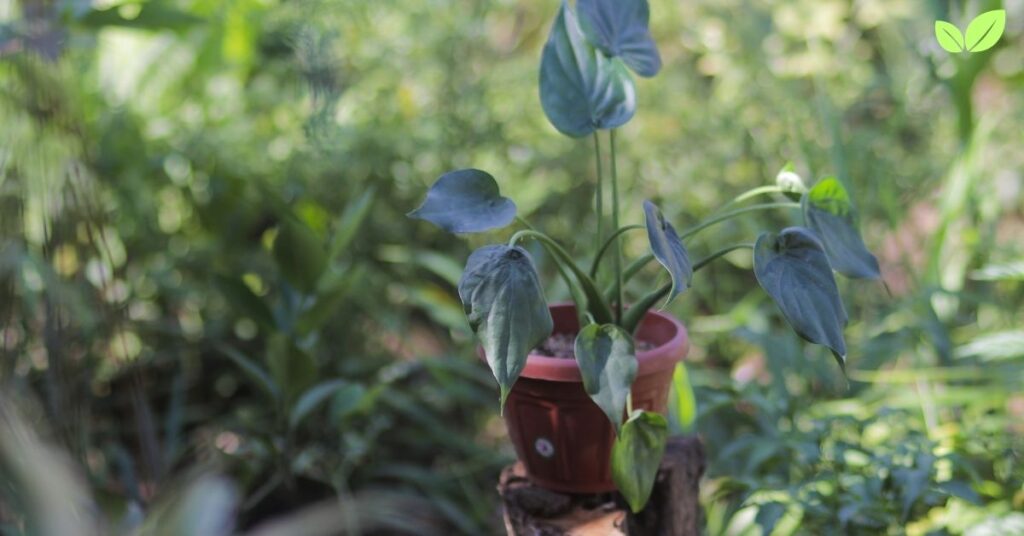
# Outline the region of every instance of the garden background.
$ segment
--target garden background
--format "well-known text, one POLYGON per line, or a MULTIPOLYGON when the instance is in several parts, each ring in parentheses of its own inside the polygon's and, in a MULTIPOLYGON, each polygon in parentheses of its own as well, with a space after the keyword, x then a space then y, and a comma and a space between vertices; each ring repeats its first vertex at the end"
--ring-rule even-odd
MULTIPOLYGON (((538 60, 558 1, 468 0, 6 1, 0 13, 0 534, 218 534, 259 528, 310 534, 319 525, 356 533, 499 533, 496 474, 514 458, 497 411, 497 388, 475 349, 455 288, 467 252, 510 231, 458 239, 406 216, 439 174, 469 166, 490 171, 524 216, 580 253, 590 247, 594 174, 591 142, 558 135, 539 109, 538 60)), ((696 275, 692 290, 669 307, 690 329, 688 368, 710 464, 701 490, 708 534, 1024 534, 1024 2, 893 0, 651 0, 651 27, 665 64, 658 78, 638 80, 639 113, 617 136, 625 223, 642 222, 641 200, 653 199, 677 226, 690 226, 745 189, 768 184, 788 161, 808 184, 833 174, 847 186, 859 208, 862 234, 882 265, 885 284, 838 281, 849 311, 847 380, 825 350, 799 341, 755 282, 748 252, 737 252, 696 275), (937 18, 965 27, 975 14, 1006 8, 1006 34, 992 51, 957 55, 941 50, 933 31, 937 18)), ((785 210, 730 221, 713 235, 731 243, 795 221, 785 210)), ((536 250, 549 301, 569 299, 548 258, 536 250)), ((623 248, 636 255, 648 247, 643 236, 628 235, 623 248)), ((689 246, 698 257, 718 248, 706 238, 689 246)), ((647 286, 661 275, 652 266, 633 284, 647 286)))

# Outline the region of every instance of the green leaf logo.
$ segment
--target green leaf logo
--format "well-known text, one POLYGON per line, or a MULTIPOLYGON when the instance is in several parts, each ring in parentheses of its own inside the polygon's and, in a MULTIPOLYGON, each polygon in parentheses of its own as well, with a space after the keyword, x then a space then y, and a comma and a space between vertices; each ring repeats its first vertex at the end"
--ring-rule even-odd
POLYGON ((952 53, 985 51, 993 47, 1001 37, 1005 29, 1006 15, 1005 10, 994 10, 980 14, 969 24, 965 35, 954 25, 946 21, 935 21, 935 33, 937 41, 944 50, 952 53))

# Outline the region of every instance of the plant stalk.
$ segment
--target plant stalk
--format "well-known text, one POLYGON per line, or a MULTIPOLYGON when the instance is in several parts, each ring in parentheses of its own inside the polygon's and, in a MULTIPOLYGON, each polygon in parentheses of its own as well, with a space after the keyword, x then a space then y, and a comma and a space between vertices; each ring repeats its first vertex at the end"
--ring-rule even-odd
POLYGON ((644 229, 644 225, 637 224, 633 225, 630 225, 620 228, 606 240, 601 246, 596 255, 590 270, 590 275, 592 278, 596 278, 601 260, 614 241, 621 235, 631 230, 644 229))
MULTIPOLYGON (((547 235, 539 231, 527 229, 518 231, 509 239, 508 246, 514 246, 521 238, 530 237, 537 239, 555 258, 558 264, 572 272, 586 298, 586 309, 591 313, 595 321, 602 324, 612 322, 612 314, 607 304, 591 278, 577 266, 570 256, 557 242, 547 235)), ((562 272, 568 285, 573 289, 573 282, 562 272)), ((577 309, 584 309, 583 304, 577 300, 577 309)))
MULTIPOLYGON (((601 153, 599 139, 596 129, 593 134, 595 157, 596 169, 597 177, 595 195, 596 229, 596 247, 600 248, 603 241, 603 231, 602 227, 603 215, 603 174, 601 153)), ((590 275, 596 277, 596 271, 590 275)), ((597 261, 593 262, 596 266, 597 261)))
MULTIPOLYGON (((621 325, 623 313, 623 291, 622 253, 621 242, 618 238, 614 238, 614 250, 613 265, 616 283, 618 288, 615 304, 615 322, 621 325)), ((615 142, 615 129, 610 129, 610 140, 611 168, 612 192, 612 225, 614 229, 619 229, 619 194, 617 176, 617 168, 615 142)))
POLYGON ((773 202, 753 205, 730 211, 708 219, 691 228, 686 230, 680 234, 680 239, 684 240, 696 234, 702 230, 740 215, 751 212, 781 208, 800 208, 800 203, 792 202, 773 202))

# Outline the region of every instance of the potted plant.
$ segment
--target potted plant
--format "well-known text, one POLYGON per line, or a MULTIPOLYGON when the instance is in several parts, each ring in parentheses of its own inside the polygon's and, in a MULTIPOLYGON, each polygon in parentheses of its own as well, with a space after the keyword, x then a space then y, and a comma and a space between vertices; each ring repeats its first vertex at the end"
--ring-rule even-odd
POLYGON ((524 227, 512 234, 507 243, 483 246, 470 254, 457 291, 500 389, 500 403, 516 450, 530 477, 542 486, 566 492, 602 492, 618 488, 634 511, 641 509, 649 497, 668 436, 665 406, 674 367, 685 355, 688 343, 684 326, 672 316, 651 309, 660 302, 669 303, 689 288, 693 274, 728 252, 752 249, 755 279, 778 306, 787 321, 802 338, 829 348, 842 367, 847 353, 842 331, 848 319, 832 272, 855 278, 878 279, 879 266, 857 232, 855 211, 841 181, 827 177, 808 190, 789 167, 780 172, 774 185, 758 187, 737 197, 724 209, 692 228, 679 233, 651 201, 643 201, 644 224, 620 226, 614 129, 630 120, 636 110, 636 90, 630 70, 645 78, 656 75, 662 63, 649 31, 647 0, 577 0, 575 10, 563 1, 543 51, 540 69, 540 100, 546 116, 559 131, 574 138, 593 136, 597 163, 595 251, 587 270, 554 239, 516 216, 516 204, 501 195, 494 177, 478 169, 463 169, 444 174, 431 186, 422 205, 409 214, 453 233, 476 233, 505 227, 515 222, 524 227), (801 208, 804 226, 762 233, 754 243, 728 244, 692 263, 684 241, 715 224, 753 211, 778 208, 801 208), (537 240, 551 257, 571 292, 573 304, 548 305, 531 256, 518 244, 525 239, 537 240), (624 295, 624 284, 655 259, 668 271, 668 280, 630 303, 624 295), (619 240, 634 230, 645 230, 651 253, 624 266, 619 240), (610 155, 610 229, 603 229, 605 180, 601 155, 600 130, 607 130, 610 155), (741 203, 764 194, 783 194, 801 200, 747 205, 741 203), (598 275, 609 264, 610 283, 603 289, 598 286, 598 275))

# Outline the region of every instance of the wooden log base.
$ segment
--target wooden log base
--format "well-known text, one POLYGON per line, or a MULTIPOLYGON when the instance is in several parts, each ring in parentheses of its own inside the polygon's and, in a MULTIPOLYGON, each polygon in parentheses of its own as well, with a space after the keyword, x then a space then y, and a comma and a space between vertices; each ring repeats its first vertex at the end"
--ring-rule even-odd
POLYGON ((556 492, 538 487, 527 479, 523 466, 519 462, 505 468, 502 472, 497 489, 502 499, 505 525, 508 536, 690 536, 699 534, 701 515, 699 500, 699 481, 705 469, 705 459, 702 445, 697 437, 672 438, 668 444, 648 505, 636 515, 631 514, 623 499, 616 493, 589 495, 575 495, 556 492))

